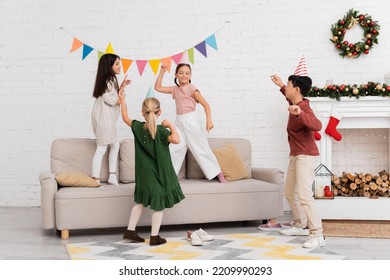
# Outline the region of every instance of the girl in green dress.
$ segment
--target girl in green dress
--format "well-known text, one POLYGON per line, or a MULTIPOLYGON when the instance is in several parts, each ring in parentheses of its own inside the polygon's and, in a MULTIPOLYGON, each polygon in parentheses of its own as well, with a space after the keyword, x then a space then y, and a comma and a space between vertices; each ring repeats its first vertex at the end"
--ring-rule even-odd
POLYGON ((177 144, 181 141, 173 123, 167 120, 163 120, 161 125, 157 125, 157 118, 161 115, 160 102, 155 98, 146 98, 142 105, 142 112, 145 122, 129 119, 127 111, 127 106, 125 100, 125 96, 122 92, 120 95, 121 103, 121 112, 123 120, 132 130, 134 135, 135 151, 135 186, 134 199, 136 203, 131 212, 128 228, 126 230, 123 237, 133 242, 144 242, 145 240, 136 233, 135 229, 144 208, 149 206, 153 211, 151 225, 150 245, 158 245, 166 243, 166 239, 159 237, 159 231, 163 216, 163 209, 170 208, 184 199, 184 195, 182 191, 172 164, 169 149, 169 143, 177 144))

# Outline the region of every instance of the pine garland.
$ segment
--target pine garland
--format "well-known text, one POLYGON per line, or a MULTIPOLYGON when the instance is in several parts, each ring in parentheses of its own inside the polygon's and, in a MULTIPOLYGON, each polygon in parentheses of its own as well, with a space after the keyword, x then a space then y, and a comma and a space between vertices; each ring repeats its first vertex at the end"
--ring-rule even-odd
POLYGON ((390 97, 390 85, 372 82, 368 82, 367 84, 357 85, 356 84, 350 85, 340 84, 342 85, 331 85, 321 88, 314 86, 311 89, 304 97, 326 97, 340 101, 340 97, 354 97, 358 99, 365 96, 373 96, 390 97))

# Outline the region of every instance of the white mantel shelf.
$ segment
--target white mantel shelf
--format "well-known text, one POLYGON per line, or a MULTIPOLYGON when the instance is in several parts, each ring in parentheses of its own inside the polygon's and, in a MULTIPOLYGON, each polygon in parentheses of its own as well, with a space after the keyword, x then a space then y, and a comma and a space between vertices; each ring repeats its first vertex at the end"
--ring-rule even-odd
POLYGON ((319 214, 322 219, 339 220, 390 220, 390 198, 385 198, 371 199, 364 197, 336 197, 333 199, 316 199, 315 202, 316 208, 319 214))
MULTIPOLYGON (((324 133, 333 109, 343 116, 336 128, 343 129, 386 128, 390 129, 390 97, 368 96, 366 97, 360 97, 359 99, 346 97, 341 97, 340 101, 324 97, 313 97, 309 98, 311 107, 324 126, 321 132, 322 138, 317 142, 320 152, 320 162, 332 171, 332 138, 324 133)), ((370 220, 390 220, 390 198, 385 198, 371 199, 364 197, 337 197, 334 199, 316 199, 315 203, 322 219, 370 220)))

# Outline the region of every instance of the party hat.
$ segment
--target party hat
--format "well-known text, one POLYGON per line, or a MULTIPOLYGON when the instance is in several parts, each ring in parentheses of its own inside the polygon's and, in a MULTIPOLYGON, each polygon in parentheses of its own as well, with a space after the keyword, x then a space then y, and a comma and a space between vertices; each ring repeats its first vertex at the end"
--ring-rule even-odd
POLYGON ((307 68, 304 56, 302 56, 298 65, 294 73, 294 75, 299 76, 308 76, 307 68))
POLYGON ((111 44, 112 43, 109 43, 106 49, 105 53, 108 54, 115 54, 115 52, 111 44))
POLYGON ((145 99, 150 98, 155 98, 155 92, 154 92, 152 87, 150 87, 146 96, 145 99))

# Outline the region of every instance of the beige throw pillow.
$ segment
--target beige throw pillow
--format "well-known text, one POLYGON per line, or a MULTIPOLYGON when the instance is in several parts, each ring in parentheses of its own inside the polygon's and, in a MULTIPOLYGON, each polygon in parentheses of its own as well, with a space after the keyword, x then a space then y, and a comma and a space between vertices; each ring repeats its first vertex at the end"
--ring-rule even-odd
POLYGON ((220 166, 221 170, 227 181, 232 181, 244 179, 250 177, 239 154, 237 150, 232 143, 227 145, 213 150, 216 157, 220 166))
POLYGON ((79 172, 69 172, 67 173, 62 173, 58 174, 55 178, 57 180, 58 184, 64 187, 98 187, 102 185, 98 183, 93 179, 87 175, 83 173, 79 172))

